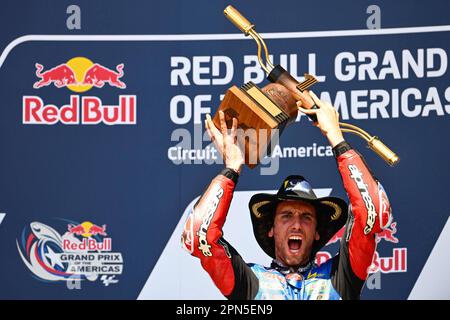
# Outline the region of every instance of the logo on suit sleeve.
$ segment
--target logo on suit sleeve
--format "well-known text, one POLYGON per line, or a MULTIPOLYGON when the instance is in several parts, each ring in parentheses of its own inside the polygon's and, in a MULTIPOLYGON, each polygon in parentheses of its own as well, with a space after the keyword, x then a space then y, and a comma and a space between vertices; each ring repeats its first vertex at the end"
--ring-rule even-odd
POLYGON ((367 217, 366 224, 364 228, 364 234, 369 234, 372 230, 375 224, 377 214, 375 206, 371 197, 369 193, 367 184, 363 181, 363 175, 356 165, 351 164, 348 167, 351 173, 351 177, 356 183, 365 204, 367 211, 367 217))
POLYGON ((212 199, 209 200, 209 206, 207 212, 202 221, 202 223, 197 233, 199 241, 199 245, 198 247, 204 256, 209 257, 213 255, 210 250, 211 246, 207 243, 207 232, 215 212, 216 212, 218 206, 223 195, 224 191, 220 186, 216 186, 216 190, 211 194, 213 194, 212 199))

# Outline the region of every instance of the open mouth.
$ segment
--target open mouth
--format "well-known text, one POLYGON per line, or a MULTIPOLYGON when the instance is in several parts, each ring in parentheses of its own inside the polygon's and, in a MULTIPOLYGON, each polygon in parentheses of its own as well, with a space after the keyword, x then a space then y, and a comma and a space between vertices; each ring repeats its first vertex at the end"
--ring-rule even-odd
POLYGON ((299 236, 290 236, 288 240, 288 246, 290 251, 295 252, 299 251, 302 243, 302 238, 299 236))

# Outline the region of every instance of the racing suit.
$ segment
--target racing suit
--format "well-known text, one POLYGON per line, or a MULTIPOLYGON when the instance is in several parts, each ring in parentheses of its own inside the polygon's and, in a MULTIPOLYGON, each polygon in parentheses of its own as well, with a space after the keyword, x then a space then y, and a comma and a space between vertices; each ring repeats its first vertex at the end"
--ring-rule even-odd
POLYGON ((221 174, 215 177, 190 214, 186 222, 182 238, 182 246, 193 255, 199 258, 202 266, 209 274, 215 284, 224 296, 229 299, 294 299, 298 300, 317 299, 359 299, 360 293, 368 274, 367 269, 371 265, 376 246, 375 235, 389 225, 392 217, 389 201, 381 184, 374 178, 361 155, 353 149, 344 141, 333 149, 341 177, 350 202, 348 218, 338 254, 319 266, 313 262, 314 256, 309 264, 294 271, 274 259, 270 267, 255 264, 247 264, 234 248, 222 237, 222 230, 232 198, 236 180, 221 174))

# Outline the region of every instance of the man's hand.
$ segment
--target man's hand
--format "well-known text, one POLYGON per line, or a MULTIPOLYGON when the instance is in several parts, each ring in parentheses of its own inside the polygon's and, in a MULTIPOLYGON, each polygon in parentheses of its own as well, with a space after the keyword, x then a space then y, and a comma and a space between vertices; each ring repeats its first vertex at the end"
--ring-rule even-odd
POLYGON ((301 98, 301 101, 297 103, 299 110, 308 115, 316 115, 318 121, 313 124, 319 128, 322 132, 328 139, 332 148, 344 140, 341 130, 339 126, 339 114, 336 110, 330 103, 321 101, 312 91, 308 92, 306 91, 300 94, 301 98), (312 107, 311 100, 319 109, 306 109, 301 107, 302 105, 305 106, 312 107))
POLYGON ((226 167, 234 170, 239 173, 241 172, 241 168, 245 161, 244 153, 241 148, 237 140, 237 128, 238 122, 236 118, 233 118, 233 122, 231 130, 228 130, 226 125, 224 112, 219 111, 220 127, 220 131, 214 124, 209 114, 206 117, 205 124, 207 132, 211 139, 214 143, 216 147, 221 154, 224 160, 226 167))

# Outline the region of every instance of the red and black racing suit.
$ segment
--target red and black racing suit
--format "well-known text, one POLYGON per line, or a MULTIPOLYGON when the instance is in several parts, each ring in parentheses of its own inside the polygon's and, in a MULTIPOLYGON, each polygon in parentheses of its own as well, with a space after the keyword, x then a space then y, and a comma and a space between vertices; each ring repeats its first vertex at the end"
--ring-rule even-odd
POLYGON ((291 281, 288 275, 274 263, 269 267, 246 263, 231 245, 222 238, 222 230, 232 198, 237 178, 220 174, 215 177, 195 206, 186 222, 182 238, 183 247, 193 255, 199 258, 202 266, 209 274, 215 284, 224 296, 231 299, 359 299, 360 293, 368 274, 367 270, 371 264, 376 247, 375 235, 391 222, 391 211, 388 199, 381 184, 374 178, 361 155, 351 148, 345 141, 333 148, 344 187, 350 200, 349 213, 345 231, 341 242, 339 254, 319 266, 314 265, 301 271, 295 281, 291 281))

